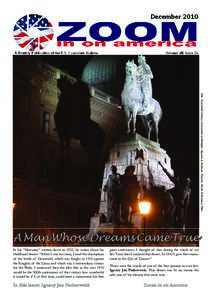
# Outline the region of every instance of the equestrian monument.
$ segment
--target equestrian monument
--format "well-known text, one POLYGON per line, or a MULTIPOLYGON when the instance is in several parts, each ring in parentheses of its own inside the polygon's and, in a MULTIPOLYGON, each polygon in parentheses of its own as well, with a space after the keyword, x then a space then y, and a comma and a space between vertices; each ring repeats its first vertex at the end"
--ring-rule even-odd
MULTIPOLYGON (((144 56, 138 54, 138 61, 137 65, 134 61, 128 61, 125 66, 126 76, 125 83, 121 94, 122 106, 126 115, 127 131, 114 145, 109 154, 109 158, 105 165, 104 175, 102 185, 99 211, 95 216, 91 218, 90 229, 90 234, 94 234, 98 232, 108 232, 112 234, 119 228, 140 228, 142 225, 142 219, 138 209, 139 203, 154 189, 159 189, 164 188, 168 190, 174 187, 173 183, 166 175, 163 171, 159 161, 173 177, 174 173, 171 167, 171 160, 165 150, 160 147, 158 126, 162 116, 162 110, 158 101, 153 98, 152 93, 152 84, 151 80, 153 76, 150 66, 147 64, 144 56), (137 133, 136 120, 137 115, 141 119, 144 127, 147 133, 147 138, 137 133)), ((159 219, 157 215, 154 215, 152 222, 153 226, 159 219)))

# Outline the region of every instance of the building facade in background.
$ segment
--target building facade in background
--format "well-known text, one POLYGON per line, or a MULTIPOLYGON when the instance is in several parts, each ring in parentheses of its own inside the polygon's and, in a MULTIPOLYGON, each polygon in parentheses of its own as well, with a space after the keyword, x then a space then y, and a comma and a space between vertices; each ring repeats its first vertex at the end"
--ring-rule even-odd
MULTIPOLYGON (((124 114, 114 99, 109 95, 93 87, 90 87, 90 120, 104 131, 105 137, 100 150, 94 155, 90 155, 79 139, 71 139, 70 147, 64 150, 64 157, 62 158, 60 143, 54 121, 54 115, 57 107, 60 91, 57 87, 57 79, 66 75, 70 82, 76 79, 60 70, 45 63, 37 57, 32 56, 14 56, 13 62, 13 163, 14 187, 13 191, 14 215, 13 224, 15 228, 89 228, 90 218, 99 208, 100 191, 104 170, 104 165, 108 158, 109 150, 118 139, 126 127, 124 114)), ((79 109, 83 110, 85 106, 82 99, 79 109)), ((70 95, 70 101, 74 100, 74 95, 70 95)))

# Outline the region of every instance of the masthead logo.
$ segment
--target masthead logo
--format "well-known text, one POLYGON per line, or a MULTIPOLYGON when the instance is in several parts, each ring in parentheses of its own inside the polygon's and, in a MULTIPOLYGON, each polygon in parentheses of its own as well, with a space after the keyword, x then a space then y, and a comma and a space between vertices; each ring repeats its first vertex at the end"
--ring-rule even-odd
POLYGON ((38 51, 44 49, 49 43, 53 38, 54 34, 53 28, 52 24, 48 21, 48 19, 40 15, 36 14, 30 14, 24 16, 17 21, 15 25, 13 30, 14 36, 14 38, 20 47, 28 51, 38 51))

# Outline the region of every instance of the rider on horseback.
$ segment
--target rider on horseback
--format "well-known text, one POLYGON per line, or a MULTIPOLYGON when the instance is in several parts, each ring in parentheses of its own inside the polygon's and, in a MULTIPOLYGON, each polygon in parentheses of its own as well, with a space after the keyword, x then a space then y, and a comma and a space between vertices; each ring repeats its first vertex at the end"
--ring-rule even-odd
POLYGON ((143 103, 144 107, 148 105, 152 96, 152 87, 151 80, 153 77, 153 75, 150 67, 146 62, 145 57, 141 55, 138 55, 138 64, 136 77, 138 82, 139 82, 144 95, 144 98, 143 103))

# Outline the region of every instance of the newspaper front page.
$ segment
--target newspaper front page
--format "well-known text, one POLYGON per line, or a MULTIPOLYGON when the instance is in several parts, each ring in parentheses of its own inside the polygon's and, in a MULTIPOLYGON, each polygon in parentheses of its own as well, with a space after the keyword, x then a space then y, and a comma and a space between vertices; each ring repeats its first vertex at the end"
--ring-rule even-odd
POLYGON ((5 288, 17 297, 42 295, 51 297, 72 296, 91 298, 119 296, 125 299, 139 296, 175 298, 200 295, 207 284, 205 259, 209 251, 207 246, 209 242, 208 219, 209 204, 206 196, 208 180, 205 175, 207 154, 205 147, 208 137, 207 93, 204 73, 207 68, 205 56, 207 50, 203 44, 205 12, 199 8, 169 8, 165 5, 160 8, 147 8, 137 1, 129 3, 99 3, 92 1, 78 4, 63 3, 58 9, 52 2, 52 8, 43 3, 39 8, 19 5, 9 18, 9 51, 1 57, 7 64, 3 79, 9 91, 2 100, 9 103, 1 119, 2 143, 9 150, 3 149, 2 172, 3 197, 1 230, 2 236, 2 267, 5 288))

